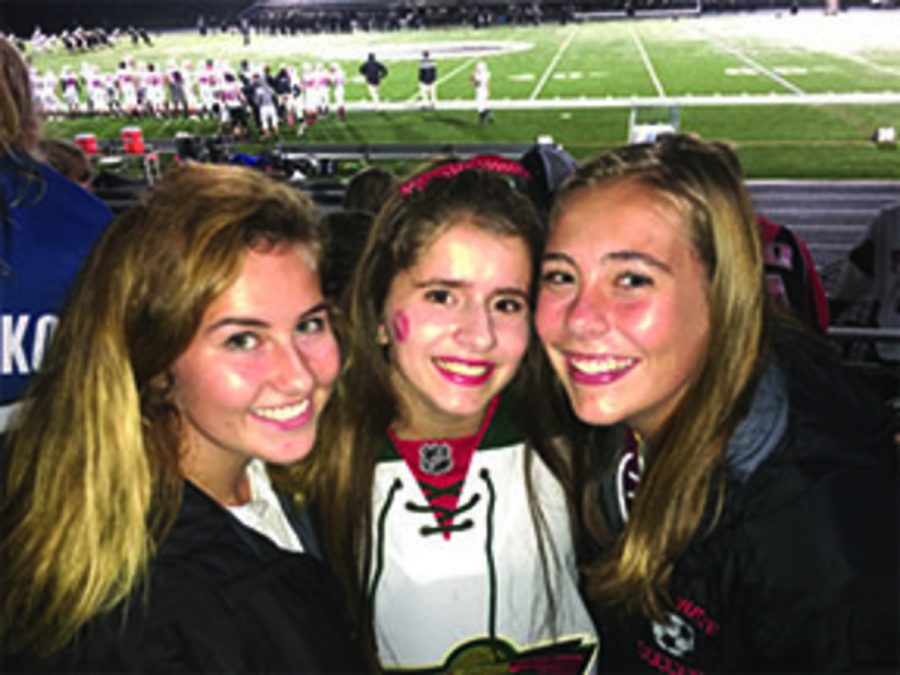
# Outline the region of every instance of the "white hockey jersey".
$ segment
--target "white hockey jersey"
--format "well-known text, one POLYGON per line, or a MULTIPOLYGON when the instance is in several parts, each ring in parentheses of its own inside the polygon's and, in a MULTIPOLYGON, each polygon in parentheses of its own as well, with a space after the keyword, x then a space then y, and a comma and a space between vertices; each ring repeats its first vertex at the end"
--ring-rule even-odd
POLYGON ((567 508, 561 486, 536 454, 531 467, 534 489, 547 527, 542 531, 547 572, 545 581, 539 543, 527 495, 525 476, 526 444, 502 405, 494 401, 478 434, 468 439, 413 441, 386 438, 376 470, 373 497, 373 544, 370 589, 379 654, 383 667, 443 671, 504 664, 516 670, 561 673, 595 672, 598 636, 579 593, 567 508))

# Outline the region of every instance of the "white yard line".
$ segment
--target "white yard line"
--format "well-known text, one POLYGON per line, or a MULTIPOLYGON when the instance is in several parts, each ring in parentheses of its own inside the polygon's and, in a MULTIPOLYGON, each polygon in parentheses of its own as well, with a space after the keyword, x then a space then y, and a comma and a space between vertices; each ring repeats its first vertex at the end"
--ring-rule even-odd
POLYGON ((535 100, 538 96, 544 85, 549 78, 563 54, 571 43, 576 35, 577 27, 571 29, 567 37, 560 46, 529 97, 529 100, 535 100))
POLYGON ((845 59, 884 74, 900 76, 900 68, 885 66, 872 62, 863 57, 851 54, 847 54, 838 52, 826 52, 830 56, 845 59))
POLYGON ((728 52, 750 67, 791 91, 798 95, 807 95, 805 91, 788 80, 762 65, 738 49, 731 46, 722 40, 716 35, 710 33, 704 30, 697 29, 700 34, 714 43, 720 48, 728 52))
MULTIPOLYGON (((593 98, 545 99, 530 100, 518 99, 495 99, 491 101, 491 110, 545 110, 558 109, 564 111, 580 109, 629 109, 634 106, 660 107, 677 105, 682 108, 691 107, 713 107, 734 106, 741 107, 797 105, 855 105, 900 104, 900 91, 877 93, 863 92, 838 94, 832 93, 798 95, 785 93, 772 93, 755 95, 745 94, 727 95, 593 98)), ((474 99, 439 100, 437 108, 442 111, 457 110, 475 110, 474 99)), ((391 111, 418 110, 418 103, 384 101, 380 104, 382 109, 391 111)), ((372 104, 364 100, 347 102, 348 111, 372 110, 372 104)))
MULTIPOLYGON (((438 78, 435 84, 439 85, 447 81, 452 78, 461 71, 462 71, 472 66, 476 59, 473 57, 464 61, 451 70, 450 72, 443 76, 438 78)), ((412 103, 419 100, 419 94, 418 91, 406 100, 407 103, 412 103)))
POLYGON ((654 67, 639 36, 633 26, 629 27, 631 36, 640 54, 646 70, 653 83, 659 97, 666 97, 665 91, 658 77, 654 67))

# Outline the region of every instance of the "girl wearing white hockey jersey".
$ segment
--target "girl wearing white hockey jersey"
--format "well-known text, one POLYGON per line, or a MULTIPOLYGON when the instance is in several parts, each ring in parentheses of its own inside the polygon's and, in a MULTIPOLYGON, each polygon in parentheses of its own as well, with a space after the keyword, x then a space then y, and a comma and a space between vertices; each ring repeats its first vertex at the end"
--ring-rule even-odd
POLYGON ((468 161, 443 164, 402 184, 378 215, 349 290, 349 318, 354 330, 345 347, 347 365, 337 398, 323 417, 313 474, 329 490, 311 495, 320 516, 326 547, 345 589, 358 632, 372 647, 381 668, 443 672, 469 668, 581 673, 594 670, 597 635, 578 592, 564 459, 531 442, 523 430, 529 424, 523 403, 538 352, 530 340, 535 261, 540 252, 541 230, 533 205, 510 185, 510 176, 528 176, 520 164, 496 156, 480 156, 468 161))

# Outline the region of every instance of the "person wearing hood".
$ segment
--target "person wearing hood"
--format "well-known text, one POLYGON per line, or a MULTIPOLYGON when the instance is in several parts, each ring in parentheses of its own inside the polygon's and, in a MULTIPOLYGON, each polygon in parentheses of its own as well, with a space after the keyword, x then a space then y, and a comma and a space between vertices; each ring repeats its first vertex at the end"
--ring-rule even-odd
POLYGON ((897 455, 891 443, 889 416, 876 394, 862 387, 837 361, 831 347, 775 307, 766 292, 763 253, 749 195, 719 147, 687 136, 671 135, 650 143, 622 147, 580 167, 561 187, 551 214, 535 320, 544 348, 582 428, 569 436, 579 451, 576 475, 584 476, 582 508, 596 547, 586 567, 586 586, 602 638, 602 672, 897 671, 897 455))

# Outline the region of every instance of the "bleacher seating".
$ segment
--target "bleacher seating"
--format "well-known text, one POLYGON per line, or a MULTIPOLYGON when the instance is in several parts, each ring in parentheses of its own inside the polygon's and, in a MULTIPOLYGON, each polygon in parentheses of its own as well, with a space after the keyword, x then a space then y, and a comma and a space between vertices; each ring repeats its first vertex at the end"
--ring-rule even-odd
POLYGON ((900 202, 900 181, 785 181, 749 181, 748 185, 756 210, 777 223, 789 226, 806 242, 827 289, 835 266, 863 236, 869 224, 880 210, 889 204, 900 202))

